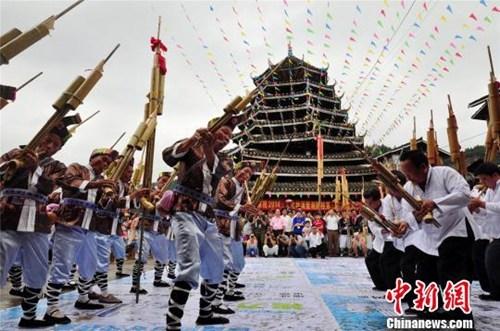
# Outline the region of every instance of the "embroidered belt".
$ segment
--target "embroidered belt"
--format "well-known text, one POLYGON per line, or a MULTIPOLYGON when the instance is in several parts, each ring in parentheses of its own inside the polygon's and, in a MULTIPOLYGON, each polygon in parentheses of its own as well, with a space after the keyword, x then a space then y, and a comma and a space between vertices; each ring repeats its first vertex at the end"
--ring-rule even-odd
POLYGON ((70 198, 64 198, 61 202, 62 205, 79 207, 92 210, 93 211, 99 216, 102 217, 114 218, 118 216, 117 212, 102 209, 100 208, 95 204, 85 200, 70 198))
POLYGON ((156 221, 161 222, 165 222, 163 217, 156 215, 144 214, 142 210, 138 209, 130 209, 129 211, 132 215, 132 213, 140 217, 141 218, 154 222, 156 221))
POLYGON ((101 209, 96 209, 95 212, 98 216, 103 217, 105 217, 113 219, 119 215, 115 212, 107 210, 101 209))
POLYGON ((204 193, 200 192, 179 184, 177 184, 173 187, 172 191, 184 195, 197 201, 203 203, 212 207, 215 205, 215 200, 210 196, 204 193))
POLYGON ((33 200, 40 203, 44 204, 48 204, 48 199, 45 195, 29 191, 30 190, 22 189, 6 188, 0 191, 0 198, 4 197, 8 197, 26 199, 33 200))
POLYGON ((63 198, 61 202, 62 205, 72 206, 79 207, 92 210, 95 211, 98 209, 98 206, 94 203, 85 200, 72 198, 63 198))
POLYGON ((218 209, 214 209, 213 211, 215 216, 224 218, 229 219, 233 221, 238 221, 239 219, 238 215, 231 215, 229 211, 218 209))

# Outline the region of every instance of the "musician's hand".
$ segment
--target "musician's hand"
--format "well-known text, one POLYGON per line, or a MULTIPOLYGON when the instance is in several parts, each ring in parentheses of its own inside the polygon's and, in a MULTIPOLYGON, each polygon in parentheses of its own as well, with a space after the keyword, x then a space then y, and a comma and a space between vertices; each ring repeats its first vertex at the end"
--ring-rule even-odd
POLYGON ((437 206, 433 200, 423 200, 420 209, 424 211, 426 214, 432 212, 437 206))
POLYGON ((53 203, 59 203, 60 201, 61 196, 61 192, 57 191, 51 192, 48 196, 49 201, 53 203))
POLYGON ((116 184, 114 181, 105 179, 96 179, 98 180, 93 180, 88 183, 87 188, 90 189, 107 187, 111 188, 114 190, 116 190, 116 184))
POLYGON ((468 208, 471 213, 478 212, 480 208, 485 208, 485 202, 483 201, 479 198, 473 198, 469 201, 468 208))
POLYGON ((23 167, 33 171, 34 170, 35 170, 37 166, 39 161, 37 156, 34 152, 27 150, 20 155, 20 159, 23 163, 23 167))
POLYGON ((255 216, 259 215, 260 210, 256 207, 251 204, 252 203, 248 203, 241 207, 242 211, 250 214, 251 215, 255 216))
POLYGON ((139 216, 135 216, 131 219, 130 224, 130 229, 132 230, 136 230, 138 226, 139 222, 139 216))
POLYGON ((149 197, 152 192, 152 190, 148 188, 141 188, 130 194, 130 198, 133 199, 139 199, 143 197, 149 197))
POLYGON ((394 224, 397 226, 395 231, 392 232, 393 235, 399 238, 403 236, 408 230, 409 226, 407 222, 403 221, 394 221, 394 224))
POLYGON ((424 219, 422 218, 428 213, 424 210, 420 209, 419 210, 415 210, 412 212, 414 216, 418 223, 422 223, 420 222, 424 219))
POLYGON ((200 142, 208 137, 210 133, 208 129, 206 128, 199 128, 201 129, 197 129, 191 138, 193 140, 197 142, 200 142))

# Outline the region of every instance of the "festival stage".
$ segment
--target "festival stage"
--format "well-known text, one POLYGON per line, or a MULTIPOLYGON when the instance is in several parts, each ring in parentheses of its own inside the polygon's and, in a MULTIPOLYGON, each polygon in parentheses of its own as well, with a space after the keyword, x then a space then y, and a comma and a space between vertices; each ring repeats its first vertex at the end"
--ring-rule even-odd
MULTIPOLYGON (((385 330, 386 316, 393 316, 392 305, 384 301, 384 293, 371 290, 372 284, 364 264, 364 260, 360 258, 301 259, 281 258, 247 258, 247 264, 240 280, 248 286, 244 290, 247 301, 228 304, 238 312, 230 317, 231 323, 225 326, 207 327, 196 327, 195 322, 197 311, 199 295, 197 291, 193 291, 187 305, 183 330, 223 331, 292 330, 324 331, 339 330, 385 330)), ((122 330, 164 330, 169 288, 156 288, 152 287, 153 271, 149 271, 142 280, 149 294, 141 297, 139 305, 135 305, 135 296, 129 293, 131 278, 110 281, 110 291, 125 301, 119 305, 111 305, 102 310, 89 312, 74 310, 73 304, 77 296, 76 291, 63 294, 61 302, 74 323, 51 328, 47 330, 97 330, 101 331, 122 330)), ((500 330, 500 302, 483 302, 477 298, 481 291, 476 282, 472 285, 472 304, 477 330, 500 330)), ((16 330, 21 311, 19 306, 0 310, 1 330, 16 330)), ((43 314, 47 301, 43 300, 38 314, 43 314)))

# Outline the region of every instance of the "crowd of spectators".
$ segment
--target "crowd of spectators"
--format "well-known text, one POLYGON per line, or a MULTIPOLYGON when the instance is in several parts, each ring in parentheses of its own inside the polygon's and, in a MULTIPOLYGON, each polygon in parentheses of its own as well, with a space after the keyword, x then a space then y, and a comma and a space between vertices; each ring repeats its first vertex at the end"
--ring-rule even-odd
POLYGON ((294 210, 286 209, 269 211, 263 215, 246 221, 242 233, 246 255, 250 257, 306 257, 319 258, 342 256, 365 257, 369 249, 371 249, 372 237, 367 226, 366 222, 358 212, 354 209, 341 212, 330 210, 325 213, 317 212, 304 212, 301 208, 294 210))

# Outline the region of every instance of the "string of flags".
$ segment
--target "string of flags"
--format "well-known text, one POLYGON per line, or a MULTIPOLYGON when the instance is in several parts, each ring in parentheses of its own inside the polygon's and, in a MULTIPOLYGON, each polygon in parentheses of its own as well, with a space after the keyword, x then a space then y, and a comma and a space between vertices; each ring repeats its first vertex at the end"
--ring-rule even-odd
MULTIPOLYGON (((356 79, 357 83, 352 93, 350 93, 347 99, 351 101, 362 85, 367 78, 372 75, 376 75, 376 73, 379 69, 377 65, 383 62, 384 57, 384 53, 388 48, 389 42, 390 40, 388 36, 383 36, 383 33, 387 32, 382 21, 387 19, 387 11, 389 11, 389 3, 385 2, 383 7, 378 11, 379 13, 376 19, 378 29, 377 27, 370 39, 369 45, 365 55, 363 57, 363 63, 356 79), (378 49, 380 49, 378 59, 373 59, 378 49), (367 69, 370 65, 372 69, 368 70, 367 69)), ((397 13, 398 23, 402 20, 398 10, 397 13)), ((396 31, 392 26, 392 32, 396 31)), ((360 107, 355 108, 359 111, 360 107)))
POLYGON ((226 80, 223 76, 218 68, 215 55, 211 50, 208 45, 202 37, 198 29, 192 20, 183 3, 180 4, 180 5, 185 17, 187 21, 190 25, 196 36, 206 56, 208 61, 215 73, 220 82, 223 86, 225 91, 229 98, 230 98, 234 95, 230 90, 226 80))
POLYGON ((261 8, 258 0, 256 0, 256 8, 258 15, 258 19, 260 23, 260 28, 262 32, 263 36, 264 44, 267 50, 267 54, 268 58, 272 58, 274 57, 273 48, 271 44, 268 40, 266 35, 268 31, 266 27, 264 15, 263 11, 261 8))
POLYGON ((239 13, 235 6, 233 4, 232 9, 232 11, 235 17, 242 41, 244 45, 246 54, 247 54, 247 59, 249 62, 251 69, 251 70, 250 74, 254 75, 257 71, 257 67, 253 64, 251 46, 250 42, 249 42, 247 33, 242 23, 241 22, 239 13))
POLYGON ((189 68, 192 73, 195 77, 197 81, 200 85, 213 105, 217 107, 215 100, 209 90, 206 82, 203 80, 195 69, 192 62, 186 52, 183 46, 177 41, 176 41, 175 37, 171 37, 172 44, 176 46, 177 52, 174 53, 179 53, 183 57, 184 61, 189 68))
POLYGON ((305 17, 306 21, 306 34, 305 32, 306 40, 306 53, 311 56, 315 55, 311 48, 314 48, 314 44, 312 40, 312 35, 315 35, 315 32, 314 27, 312 22, 314 21, 313 13, 309 6, 310 2, 310 0, 307 1, 306 9, 306 13, 305 17))
MULTIPOLYGON (((462 58, 463 48, 465 46, 457 47, 456 40, 452 40, 440 56, 438 61, 431 69, 431 71, 421 83, 417 85, 418 91, 414 92, 410 100, 404 106, 403 110, 396 119, 392 122, 390 132, 392 132, 396 127, 402 123, 402 118, 419 104, 415 100, 421 101, 418 97, 422 98, 430 93, 430 89, 436 87, 436 82, 438 78, 443 78, 445 74, 450 72, 449 65, 454 65, 456 60, 462 58), (448 66, 443 66, 442 62, 448 62, 448 66)), ((431 33, 425 43, 425 47, 416 52, 414 51, 408 53, 418 53, 414 61, 410 62, 408 70, 402 78, 390 99, 386 103, 381 109, 376 102, 380 102, 380 96, 376 97, 375 104, 370 107, 374 112, 378 111, 378 117, 374 121, 371 113, 363 123, 363 128, 367 123, 371 123, 371 127, 367 131, 369 137, 373 131, 379 124, 385 115, 388 114, 387 110, 394 107, 395 96, 404 88, 409 86, 408 82, 412 75, 418 73, 421 68, 422 61, 429 52, 432 47, 437 48, 432 43, 438 41, 432 35, 438 36, 441 30, 439 25, 433 25, 431 28, 431 33)), ((447 16, 454 13, 453 9, 450 5, 446 5, 444 14, 440 16, 439 20, 444 23, 447 22, 447 16)), ((460 34, 456 34, 454 38, 458 40, 465 38, 460 34)), ((478 39, 472 33, 468 38, 474 41, 478 39)), ((486 15, 484 21, 489 23, 493 20, 486 15)), ((477 31, 484 31, 483 27, 479 25, 476 28, 477 31)), ((467 29, 471 29, 468 23, 462 26, 467 29)), ((389 132, 385 132, 384 138, 388 136, 389 132)), ((399 70, 399 66, 395 69, 399 70)), ((397 57, 401 58, 401 55, 397 57)))
POLYGON ((321 63, 325 66, 329 65, 328 57, 326 53, 331 49, 332 43, 332 30, 334 25, 333 22, 333 16, 331 12, 331 1, 327 1, 327 8, 325 11, 325 27, 324 25, 325 31, 323 37, 324 41, 322 47, 323 45, 322 56, 322 61, 321 63))
MULTIPOLYGON (((394 104, 396 100, 396 96, 406 84, 412 74, 418 72, 418 67, 426 53, 419 52, 421 53, 411 62, 403 60, 409 55, 406 54, 413 54, 417 51, 412 51, 411 48, 410 43, 416 43, 416 37, 421 33, 425 33, 421 27, 432 10, 425 6, 416 14, 416 21, 414 22, 408 35, 414 36, 406 40, 400 49, 394 61, 393 65, 395 69, 388 76, 384 82, 383 88, 380 91, 373 104, 369 107, 370 112, 365 120, 361 125, 362 129, 366 131, 369 135, 373 128, 376 128, 381 119, 394 104), (407 72, 403 75, 396 89, 392 85, 394 73, 400 70, 400 64, 404 64, 408 64, 407 72), (382 101, 389 89, 393 91, 392 96, 388 99, 383 107, 381 107, 382 101), (373 116, 375 112, 379 113, 377 119, 373 122, 373 116), (371 123, 371 127, 366 130, 367 123, 371 123)), ((365 98, 369 95, 365 91, 361 100, 364 104, 365 98)), ((430 48, 430 44, 426 41, 425 44, 430 48)))
POLYGON ((240 68, 243 67, 237 62, 236 58, 231 50, 230 45, 231 45, 230 40, 223 27, 220 19, 215 10, 215 7, 212 3, 209 7, 210 12, 213 14, 216 22, 216 24, 224 42, 229 48, 229 54, 233 68, 236 72, 241 86, 246 90, 249 88, 244 79, 245 75, 242 72, 240 68))
MULTIPOLYGON (((411 110, 416 108, 420 102, 424 100, 430 96, 431 89, 436 87, 435 81, 445 78, 445 74, 449 74, 455 64, 455 61, 463 59, 463 51, 467 45, 465 42, 472 44, 476 42, 477 38, 472 31, 484 31, 485 29, 478 25, 474 30, 473 29, 470 23, 463 23, 461 33, 454 35, 444 52, 445 55, 440 55, 431 69, 431 71, 421 83, 417 85, 417 89, 413 94, 403 110, 398 115, 390 125, 388 129, 384 132, 378 140, 378 142, 382 142, 386 138, 397 128, 402 124, 405 117, 410 115, 411 110), (458 40, 462 43, 458 48, 457 46, 458 40), (430 80, 434 84, 426 83, 430 80), (460 49, 460 51, 455 50, 460 49)), ((472 13, 467 15, 470 20, 478 22, 478 15, 472 13)), ((488 19, 483 20, 487 22, 492 20, 487 14, 488 19)), ((491 11, 496 12, 494 5, 491 11)))
MULTIPOLYGON (((361 2, 353 4, 353 14, 350 18, 351 24, 347 37, 346 48, 342 63, 335 67, 340 89, 339 93, 347 92, 353 108, 355 122, 360 122, 360 133, 364 131, 371 137, 382 132, 377 130, 382 122, 391 123, 382 134, 381 140, 393 132, 414 109, 431 94, 438 81, 450 74, 458 61, 464 58, 464 47, 478 41, 481 35, 492 24, 496 14, 500 12, 499 6, 490 1, 478 0, 477 5, 484 10, 468 9, 465 13, 453 3, 427 1, 423 2, 391 2, 386 0, 373 12, 374 5, 361 2), (437 55, 432 65, 427 68, 431 56, 435 56, 436 50, 443 46, 442 40, 447 40, 451 22, 457 23, 454 16, 460 13, 468 19, 449 37, 449 42, 437 55), (409 84, 424 71, 428 71, 418 84, 409 84), (368 13, 376 13, 370 23, 365 17, 368 13), (409 97, 402 106, 400 100, 403 93, 409 97), (430 15, 434 7, 439 7, 441 12, 430 15), (411 14, 409 26, 405 21, 410 10, 411 14), (365 30, 370 30, 369 39, 365 40, 365 30), (411 9, 413 5, 419 8, 415 14, 411 9), (354 56, 361 50, 365 54, 354 56), (433 22, 425 21, 431 16, 433 22)), ((269 40, 271 24, 267 26, 262 3, 256 0, 254 13, 257 17, 250 29, 246 29, 241 18, 250 14, 240 13, 235 5, 230 6, 242 41, 243 53, 233 48, 239 45, 227 33, 226 17, 212 4, 208 7, 215 21, 212 26, 228 47, 226 51, 230 58, 232 69, 236 72, 241 86, 248 88, 245 78, 245 65, 250 66, 250 73, 255 73, 257 69, 252 60, 254 55, 273 57, 273 46, 269 40), (258 33, 262 42, 252 45, 248 32, 258 33), (246 62, 237 55, 244 54, 246 62), (263 45, 258 54, 255 48, 263 45)), ((331 1, 323 3, 321 18, 316 15, 321 12, 307 0, 301 15, 306 23, 301 36, 305 42, 305 54, 320 60, 322 65, 327 65, 334 51, 333 30, 336 25, 331 1)), ((232 95, 228 82, 223 76, 215 56, 208 46, 204 35, 208 31, 198 29, 185 8, 181 5, 185 16, 217 77, 228 95, 232 95)), ((282 0, 286 41, 292 41, 295 37, 292 22, 296 22, 297 11, 293 11, 293 21, 291 17, 291 10, 297 4, 282 0)), ((206 81, 197 75, 196 77, 203 89, 207 89, 206 81)), ((189 58, 184 61, 189 65, 189 58)), ((191 62, 191 69, 196 74, 191 62)))
POLYGON ((290 17, 288 12, 289 10, 289 5, 287 0, 283 0, 283 4, 284 6, 283 11, 285 16, 284 20, 285 24, 285 35, 288 42, 288 43, 292 41, 293 39, 293 33, 292 26, 290 21, 290 17))
POLYGON ((351 62, 353 59, 353 45, 357 42, 358 34, 358 19, 361 19, 363 15, 363 11, 359 4, 356 4, 355 9, 356 13, 352 21, 352 26, 346 43, 347 45, 345 54, 342 66, 342 70, 340 75, 339 84, 340 82, 339 92, 343 91, 347 82, 347 77, 352 69, 351 62))
MULTIPOLYGON (((360 96, 354 101, 358 103, 355 106, 356 111, 355 116, 357 118, 361 109, 368 109, 368 113, 361 127, 364 129, 374 112, 376 112, 385 94, 388 91, 394 76, 392 69, 386 76, 378 95, 375 99, 375 104, 370 107, 365 107, 365 103, 368 98, 372 96, 372 93, 368 93, 378 80, 380 71, 380 66, 386 63, 400 44, 403 41, 405 33, 402 33, 399 39, 394 46, 389 49, 389 45, 400 30, 414 6, 416 2, 412 2, 411 6, 407 9, 406 13, 402 17, 398 9, 396 12, 396 16, 399 21, 396 29, 392 24, 391 29, 392 34, 386 44, 381 50, 377 59, 373 62, 372 67, 359 86, 361 86, 366 80, 367 83, 362 90, 356 89, 351 96, 352 99, 356 94, 360 96), (384 55, 387 51, 388 55, 384 55)), ((416 16, 422 18, 422 22, 426 19, 428 15, 434 6, 426 12, 426 16, 422 17, 421 12, 416 16)), ((409 50, 410 46, 408 40, 404 40, 404 44, 409 50)), ((401 8, 405 10, 404 2, 401 3, 401 8)), ((404 54, 405 52, 403 48, 399 51, 404 54)))

